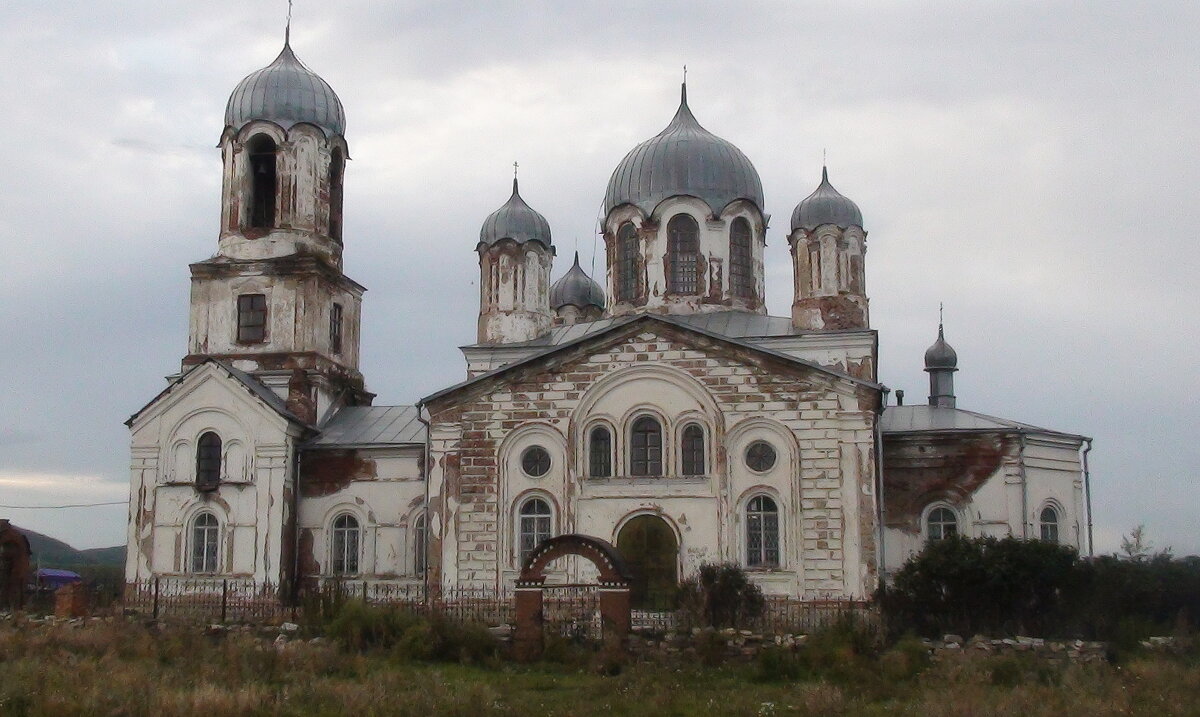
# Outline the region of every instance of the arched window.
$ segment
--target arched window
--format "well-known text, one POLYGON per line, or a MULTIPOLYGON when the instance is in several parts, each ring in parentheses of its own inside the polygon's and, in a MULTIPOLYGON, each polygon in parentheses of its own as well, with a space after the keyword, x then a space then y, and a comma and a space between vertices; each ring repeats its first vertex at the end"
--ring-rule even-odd
POLYGON ((751 567, 776 567, 780 565, 779 534, 779 513, 775 500, 763 494, 752 498, 747 505, 746 514, 746 525, 747 565, 751 567))
POLYGON ((191 573, 213 573, 217 571, 218 541, 219 524, 215 516, 207 511, 196 516, 192 524, 191 567, 191 573))
POLYGON ((343 188, 343 180, 345 161, 340 148, 335 148, 331 155, 328 180, 329 184, 329 235, 335 241, 341 244, 342 236, 343 188))
POLYGON ((611 477, 612 472, 612 445, 611 434, 608 428, 604 426, 596 426, 589 432, 589 476, 595 478, 611 477))
POLYGON ((333 521, 331 546, 332 552, 332 572, 336 575, 351 575, 359 573, 360 533, 359 523, 355 517, 349 514, 342 514, 333 521))
POLYGON ((1057 510, 1051 506, 1045 506, 1040 513, 1040 534, 1043 541, 1055 543, 1059 543, 1059 520, 1057 510))
POLYGON ((530 552, 541 542, 549 538, 551 534, 551 525, 552 513, 550 507, 546 501, 540 498, 532 498, 525 501, 520 508, 518 529, 519 565, 523 566, 530 552))
POLYGON ((698 289, 699 228, 694 218, 686 214, 680 214, 673 217, 668 224, 668 292, 676 294, 697 294, 698 289))
POLYGON ((220 437, 212 431, 202 434, 197 444, 196 463, 196 489, 203 491, 209 491, 217 489, 220 478, 222 451, 222 443, 220 437))
POLYGON ((959 533, 957 517, 953 511, 946 507, 938 507, 929 512, 926 522, 928 539, 932 541, 940 540, 954 536, 959 533))
POLYGON ((419 576, 425 573, 427 562, 426 519, 424 513, 418 515, 414 522, 413 533, 413 557, 414 573, 419 576))
POLYGON ((277 146, 271 138, 264 135, 256 135, 248 145, 251 177, 251 197, 250 228, 274 228, 276 224, 277 184, 277 146))
POLYGON ((743 217, 739 217, 733 220, 730 231, 730 249, 729 272, 731 294, 735 297, 744 298, 752 298, 754 294, 754 282, 752 272, 751 235, 749 222, 743 217))
POLYGON ((617 240, 617 262, 618 270, 616 278, 616 287, 617 299, 627 301, 636 299, 638 282, 637 280, 639 245, 635 227, 631 222, 625 222, 618 231, 617 240))
POLYGON ((662 476, 662 428, 657 420, 649 416, 644 416, 637 419, 633 424, 631 432, 630 473, 634 476, 662 476))
POLYGON ((681 475, 690 476, 703 475, 705 471, 705 457, 704 434, 703 428, 699 424, 692 423, 685 427, 682 434, 681 457, 681 475))

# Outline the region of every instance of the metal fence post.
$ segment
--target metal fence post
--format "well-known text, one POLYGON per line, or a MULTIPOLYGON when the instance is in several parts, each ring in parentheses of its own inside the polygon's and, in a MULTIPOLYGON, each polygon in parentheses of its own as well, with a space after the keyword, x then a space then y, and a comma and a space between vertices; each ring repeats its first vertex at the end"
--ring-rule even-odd
POLYGON ((159 617, 159 579, 156 575, 154 579, 153 594, 153 617, 156 621, 159 617))
POLYGON ((228 592, 228 579, 223 579, 222 584, 223 589, 222 591, 221 614, 221 623, 224 624, 227 620, 228 592))
POLYGON ((365 605, 368 601, 367 593, 368 585, 365 579, 362 584, 362 600, 365 605))

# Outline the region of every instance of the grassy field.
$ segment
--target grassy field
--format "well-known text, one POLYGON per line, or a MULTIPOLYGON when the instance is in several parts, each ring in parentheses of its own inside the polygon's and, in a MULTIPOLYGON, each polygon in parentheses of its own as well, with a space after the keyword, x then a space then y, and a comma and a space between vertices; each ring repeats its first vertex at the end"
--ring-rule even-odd
POLYGON ((649 664, 560 650, 552 662, 518 667, 494 657, 473 665, 413 661, 395 649, 360 652, 327 640, 274 643, 272 637, 237 631, 210 637, 196 628, 153 630, 130 622, 22 626, 11 620, 0 622, 0 715, 462 715, 472 717, 483 715, 922 715, 1200 715, 1200 667, 1195 660, 1131 655, 1120 665, 1051 665, 998 657, 963 657, 926 665, 912 650, 894 649, 878 656, 855 656, 849 648, 822 652, 819 660, 801 663, 771 661, 708 668, 692 662, 649 664))

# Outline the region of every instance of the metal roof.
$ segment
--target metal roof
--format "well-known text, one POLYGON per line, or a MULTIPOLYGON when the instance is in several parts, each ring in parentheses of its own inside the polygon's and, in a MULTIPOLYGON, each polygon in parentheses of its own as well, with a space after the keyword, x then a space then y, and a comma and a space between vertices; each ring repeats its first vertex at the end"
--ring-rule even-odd
POLYGON ((791 230, 801 228, 808 230, 827 224, 833 224, 843 229, 852 226, 863 227, 862 213, 855 203, 840 193, 829 183, 827 168, 822 167, 822 180, 816 190, 797 205, 793 212, 791 220, 791 230))
POLYGON ((246 76, 231 93, 225 113, 225 125, 239 129, 252 120, 266 120, 274 122, 287 129, 296 124, 309 123, 316 125, 328 134, 344 135, 346 122, 342 103, 328 83, 305 66, 292 51, 289 42, 285 41, 282 51, 271 64, 246 76))
MULTIPOLYGON (((744 338, 788 336, 797 334, 790 317, 776 317, 742 311, 731 310, 687 315, 676 315, 662 316, 673 322, 727 338, 740 339, 744 338)), ((607 318, 552 328, 549 332, 530 341, 496 345, 505 347, 540 346, 554 346, 569 342, 629 320, 631 316, 607 318)), ((475 344, 471 347, 493 346, 489 344, 475 344)))
POLYGON ((556 309, 563 306, 572 305, 583 308, 590 305, 599 307, 603 309, 605 305, 605 297, 604 292, 600 285, 585 273, 580 266, 578 252, 575 252, 574 263, 567 273, 559 279, 551 286, 549 298, 551 308, 556 309))
POLYGON ((299 423, 304 423, 290 411, 284 399, 253 376, 214 358, 212 361, 222 367, 255 395, 277 412, 299 423))
POLYGON ((884 434, 939 432, 1018 432, 1047 434, 1086 440, 1083 436, 1057 431, 1019 422, 961 409, 920 405, 888 406, 881 416, 881 428, 884 434))
POLYGON ((956 352, 944 339, 943 325, 939 323, 938 337, 934 344, 927 349, 924 356, 925 370, 956 370, 957 360, 956 352))
POLYGON ((514 176, 512 194, 506 203, 486 218, 480 232, 480 244, 491 245, 503 239, 510 239, 520 244, 531 241, 538 241, 548 248, 552 246, 550 226, 545 218, 531 207, 519 196, 517 180, 514 176))
POLYGON ((307 443, 306 447, 325 448, 387 446, 419 444, 424 445, 426 438, 426 427, 418 419, 418 409, 414 406, 354 406, 344 408, 338 411, 317 437, 307 443))
POLYGON ((688 107, 685 84, 682 89, 680 106, 670 124, 657 135, 633 148, 617 166, 610 179, 605 196, 605 214, 621 204, 635 204, 649 217, 660 202, 672 196, 683 195, 696 197, 706 202, 714 214, 719 213, 726 205, 738 199, 750 200, 762 211, 764 201, 761 180, 750 160, 733 144, 711 133, 700 125, 688 107))

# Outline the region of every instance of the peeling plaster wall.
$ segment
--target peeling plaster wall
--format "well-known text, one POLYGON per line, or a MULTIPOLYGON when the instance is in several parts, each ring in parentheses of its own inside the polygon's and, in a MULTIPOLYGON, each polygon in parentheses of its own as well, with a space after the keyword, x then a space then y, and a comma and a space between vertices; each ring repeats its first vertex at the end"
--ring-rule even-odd
POLYGON ((860 227, 853 226, 842 229, 831 223, 808 231, 796 228, 789 237, 789 244, 793 258, 794 280, 793 324, 799 328, 812 330, 865 328, 869 326, 868 300, 865 288, 865 268, 866 234, 860 227))
POLYGON ((433 468, 429 479, 435 548, 440 565, 430 579, 445 586, 495 587, 513 581, 518 567, 513 523, 520 503, 533 494, 554 505, 554 533, 581 532, 613 541, 625 519, 643 513, 661 514, 679 538, 681 576, 709 560, 744 560, 744 503, 760 492, 772 496, 780 507, 782 564, 778 569, 751 571, 767 592, 816 597, 865 597, 875 586, 873 405, 878 393, 844 380, 728 345, 695 340, 690 333, 654 330, 610 340, 610 344, 576 347, 558 358, 520 371, 504 382, 489 382, 464 396, 431 402, 433 468), (629 422, 643 411, 658 415, 664 427, 664 478, 630 477, 625 462, 629 422), (610 422, 619 458, 613 478, 587 479, 584 435, 595 420, 610 422), (695 421, 706 427, 706 476, 680 477, 677 448, 683 424, 695 421), (744 461, 745 448, 756 438, 770 441, 779 455, 775 467, 763 474, 752 473, 744 461), (522 450, 535 442, 550 451, 552 466, 548 474, 536 479, 524 474, 519 463, 522 450))
POLYGON ((480 311, 478 321, 478 342, 483 343, 506 343, 527 341, 543 334, 550 328, 553 317, 549 304, 549 280, 554 253, 535 241, 521 244, 511 240, 502 240, 491 246, 480 244, 480 311))

